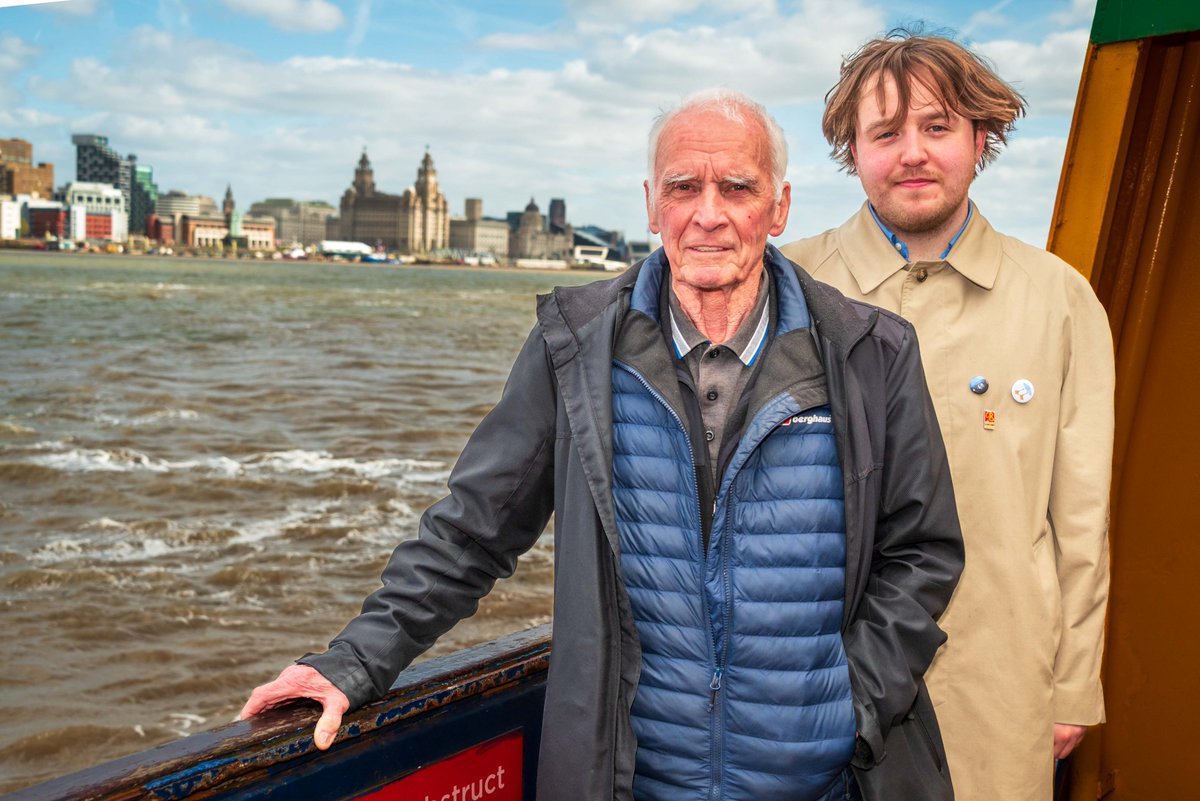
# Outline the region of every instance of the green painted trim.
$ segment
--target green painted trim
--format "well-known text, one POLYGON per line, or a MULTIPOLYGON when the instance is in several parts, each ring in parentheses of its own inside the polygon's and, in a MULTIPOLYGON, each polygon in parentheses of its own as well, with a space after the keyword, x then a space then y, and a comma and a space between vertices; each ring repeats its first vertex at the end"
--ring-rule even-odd
POLYGON ((1200 2, 1193 0, 1098 0, 1090 36, 1091 41, 1097 45, 1200 30, 1200 2))

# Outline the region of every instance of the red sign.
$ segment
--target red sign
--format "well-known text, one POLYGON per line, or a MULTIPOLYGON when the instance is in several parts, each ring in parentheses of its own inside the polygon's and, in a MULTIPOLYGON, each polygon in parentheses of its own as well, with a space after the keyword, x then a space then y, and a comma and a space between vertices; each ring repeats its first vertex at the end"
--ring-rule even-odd
POLYGON ((473 747, 420 769, 376 791, 361 797, 361 801, 522 801, 523 734, 517 730, 473 747))

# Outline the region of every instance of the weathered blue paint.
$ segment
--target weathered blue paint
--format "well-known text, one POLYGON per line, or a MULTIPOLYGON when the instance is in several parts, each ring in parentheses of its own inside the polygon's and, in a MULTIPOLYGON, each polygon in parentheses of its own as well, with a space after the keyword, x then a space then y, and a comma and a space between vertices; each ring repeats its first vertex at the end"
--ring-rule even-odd
POLYGON ((235 757, 204 762, 180 772, 166 776, 146 784, 145 788, 166 801, 174 801, 188 797, 199 787, 206 786, 221 775, 221 769, 225 766, 242 761, 235 757))

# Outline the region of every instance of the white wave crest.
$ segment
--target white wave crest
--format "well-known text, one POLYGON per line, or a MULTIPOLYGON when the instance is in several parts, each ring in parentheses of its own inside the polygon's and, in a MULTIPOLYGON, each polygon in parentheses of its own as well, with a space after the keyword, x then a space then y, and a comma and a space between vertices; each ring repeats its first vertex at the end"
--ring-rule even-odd
POLYGON ((30 457, 29 462, 65 472, 129 472, 137 470, 159 473, 169 472, 170 466, 165 462, 154 459, 143 453, 129 449, 120 449, 113 451, 98 449, 70 449, 62 452, 30 457))
MULTIPOLYGON (((233 476, 241 473, 242 465, 235 460, 221 456, 191 460, 173 461, 157 459, 139 451, 124 448, 113 450, 78 448, 68 448, 58 442, 59 452, 29 457, 29 463, 66 472, 146 472, 163 474, 175 471, 197 470, 233 476)), ((54 449, 55 444, 39 443, 36 447, 40 450, 54 449)))
POLYGON ((200 418, 200 413, 190 409, 165 409, 131 417, 122 417, 101 413, 93 415, 93 422, 109 427, 137 427, 156 424, 174 420, 192 421, 200 418))
POLYGON ((398 458, 363 460, 345 457, 336 457, 325 451, 289 450, 254 455, 242 463, 245 469, 257 469, 280 473, 331 474, 351 474, 370 479, 375 479, 396 476, 412 481, 422 482, 427 481, 444 480, 448 473, 441 472, 446 466, 440 462, 398 458))
POLYGON ((136 533, 133 526, 106 518, 101 518, 89 524, 88 528, 102 536, 63 537, 51 540, 31 553, 31 560, 36 563, 48 565, 81 559, 102 563, 119 564, 149 560, 193 550, 192 545, 173 542, 157 537, 145 537, 136 533))
POLYGON ((449 471, 444 462, 403 458, 363 459, 335 456, 326 451, 291 450, 253 454, 240 460, 225 456, 207 456, 195 459, 173 460, 159 459, 137 450, 125 448, 111 450, 73 447, 64 442, 39 442, 30 447, 37 452, 26 459, 30 463, 66 472, 143 472, 163 474, 173 472, 192 472, 216 474, 232 477, 255 473, 292 474, 319 476, 351 475, 370 480, 392 478, 401 483, 442 484, 448 479, 449 471))

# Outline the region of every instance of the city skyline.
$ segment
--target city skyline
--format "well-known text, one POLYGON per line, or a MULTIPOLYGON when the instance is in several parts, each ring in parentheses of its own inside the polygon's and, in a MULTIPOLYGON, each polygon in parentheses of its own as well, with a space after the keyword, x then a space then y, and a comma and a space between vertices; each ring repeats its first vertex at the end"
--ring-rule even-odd
POLYGON ((295 0, 111 3, 104 0, 76 1, 0 9, 0 135, 33 141, 39 161, 53 162, 60 186, 74 178, 73 133, 103 133, 120 150, 153 167, 158 188, 218 197, 231 182, 244 203, 280 196, 336 204, 365 145, 381 186, 397 192, 410 185, 426 145, 434 155, 452 214, 461 215, 466 197, 480 197, 493 214, 565 196, 573 220, 624 231, 627 239, 646 239, 644 204, 645 134, 655 113, 691 91, 720 83, 746 92, 765 104, 787 131, 794 202, 784 242, 838 224, 862 202, 858 180, 839 173, 818 130, 822 97, 835 77, 841 56, 894 24, 924 20, 928 30, 949 32, 984 53, 1029 100, 1030 112, 999 161, 984 172, 972 195, 996 226, 1041 245, 1045 239, 1095 0, 904 3, 890 6, 858 0, 775 3, 695 0, 543 3, 430 4, 295 0))

